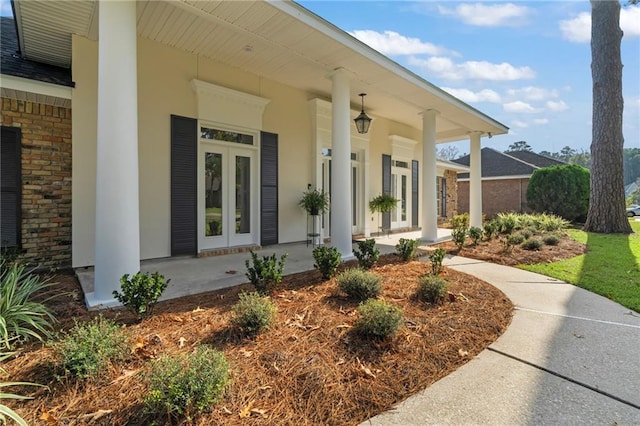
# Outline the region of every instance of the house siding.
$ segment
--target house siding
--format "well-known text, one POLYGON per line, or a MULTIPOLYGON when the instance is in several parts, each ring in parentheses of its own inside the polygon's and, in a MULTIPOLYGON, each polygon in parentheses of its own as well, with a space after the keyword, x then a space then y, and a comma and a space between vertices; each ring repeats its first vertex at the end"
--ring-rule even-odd
POLYGON ((0 117, 3 126, 20 128, 22 136, 21 145, 22 186, 21 219, 23 259, 31 265, 45 267, 67 267, 71 265, 71 241, 72 233, 71 224, 72 204, 71 200, 72 190, 72 116, 71 109, 31 102, 2 98, 2 106, 0 117))
MULTIPOLYGON (((529 178, 517 178, 513 179, 483 180, 482 184, 482 207, 483 215, 488 219, 493 218, 497 213, 504 212, 529 212, 526 200, 526 194, 529 178)), ((464 213, 469 212, 469 181, 462 181, 458 183, 458 207, 460 213, 464 213)))

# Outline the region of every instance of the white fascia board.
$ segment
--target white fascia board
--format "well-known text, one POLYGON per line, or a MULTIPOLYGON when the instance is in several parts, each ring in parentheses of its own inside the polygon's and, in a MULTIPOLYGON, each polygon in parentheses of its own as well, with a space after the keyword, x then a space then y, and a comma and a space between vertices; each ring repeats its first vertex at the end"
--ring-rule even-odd
POLYGON ((72 100, 72 88, 45 82, 2 74, 0 77, 0 87, 13 90, 26 92, 65 99, 72 100))
MULTIPOLYGON (((484 177, 480 180, 484 181, 503 180, 523 179, 527 179, 531 178, 531 175, 513 175, 511 176, 506 176, 488 177, 484 177)), ((468 182, 470 178, 458 178, 458 182, 468 182)))
POLYGON ((335 40, 359 54, 368 58, 399 77, 420 87, 430 93, 483 120, 507 133, 508 127, 455 97, 402 66, 349 34, 328 21, 290 0, 266 0, 269 4, 281 11, 297 19, 312 28, 335 40))

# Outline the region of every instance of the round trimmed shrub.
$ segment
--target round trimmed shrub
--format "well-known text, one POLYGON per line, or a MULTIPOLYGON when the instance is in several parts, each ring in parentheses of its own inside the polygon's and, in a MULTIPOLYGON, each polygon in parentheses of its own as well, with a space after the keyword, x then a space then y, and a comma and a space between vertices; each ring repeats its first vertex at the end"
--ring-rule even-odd
POLYGON ((548 234, 550 235, 545 235, 543 238, 543 242, 547 245, 551 246, 555 246, 559 244, 560 240, 560 239, 557 235, 553 234, 548 234))
POLYGON ((541 241, 537 239, 530 238, 532 239, 528 239, 522 243, 522 248, 527 249, 525 250, 535 251, 539 250, 543 245, 542 241, 541 241))
POLYGON ((373 299, 369 299, 358 307, 360 317, 356 322, 355 329, 360 335, 373 337, 379 339, 385 339, 395 334, 402 324, 404 320, 403 311, 398 307, 392 304, 386 302, 373 299))
POLYGON ((432 304, 437 304, 442 302, 447 294, 448 282, 443 278, 431 275, 425 275, 419 281, 417 294, 420 300, 432 304))
POLYGON ((348 296, 361 301, 371 298, 375 298, 380 294, 382 289, 380 276, 379 276, 374 273, 355 268, 352 268, 344 271, 336 277, 338 288, 348 296))
POLYGON ((208 409, 223 396, 229 381, 229 364, 223 353, 201 345, 194 353, 165 356, 153 361, 150 372, 147 376, 148 384, 148 393, 145 399, 145 405, 148 412, 175 417, 186 417, 189 421, 194 416, 208 409))
POLYGON ((248 334, 254 334, 268 328, 275 317, 276 307, 268 298, 263 296, 256 292, 248 293, 243 292, 239 294, 239 300, 232 308, 235 316, 232 319, 232 323, 244 332, 248 334))
POLYGON ((558 215, 570 221, 583 221, 586 217, 588 211, 590 176, 589 170, 577 165, 568 164, 541 168, 534 172, 528 184, 526 195, 528 205, 535 211, 541 213, 546 212, 558 215))

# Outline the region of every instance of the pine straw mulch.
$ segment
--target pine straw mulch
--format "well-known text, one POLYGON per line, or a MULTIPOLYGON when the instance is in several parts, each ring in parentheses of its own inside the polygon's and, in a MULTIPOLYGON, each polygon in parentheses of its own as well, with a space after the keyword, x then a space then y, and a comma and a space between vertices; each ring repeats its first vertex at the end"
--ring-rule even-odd
MULTIPOLYGON (((4 365, 12 381, 29 381, 45 384, 50 388, 16 388, 15 392, 35 396, 31 401, 9 402, 30 424, 65 425, 99 424, 103 425, 146 424, 154 420, 144 414, 145 373, 150 359, 166 354, 192 351, 198 344, 209 344, 224 352, 231 365, 232 382, 224 399, 194 421, 199 425, 313 425, 317 424, 354 425, 386 410, 452 372, 470 360, 502 334, 511 320, 513 305, 499 290, 473 277, 445 268, 443 275, 451 284, 449 301, 437 306, 429 306, 415 299, 414 294, 419 277, 431 271, 428 263, 419 261, 401 263, 394 254, 382 258, 373 271, 384 277, 382 298, 404 309, 405 325, 391 341, 377 342, 359 337, 351 328, 357 316, 357 303, 338 294, 335 280, 323 281, 316 271, 287 276, 271 296, 278 308, 277 320, 270 330, 254 338, 242 337, 230 324, 231 307, 240 291, 253 289, 248 285, 168 301, 158 305, 152 317, 136 324, 131 315, 121 310, 109 310, 103 314, 124 324, 132 345, 132 358, 127 363, 113 367, 106 378, 99 381, 81 383, 68 379, 56 380, 51 348, 36 344, 28 345, 17 357, 4 365)), ((85 320, 97 314, 84 310, 75 278, 69 276, 57 276, 69 292, 54 308, 63 328, 72 326, 74 320, 85 320)))

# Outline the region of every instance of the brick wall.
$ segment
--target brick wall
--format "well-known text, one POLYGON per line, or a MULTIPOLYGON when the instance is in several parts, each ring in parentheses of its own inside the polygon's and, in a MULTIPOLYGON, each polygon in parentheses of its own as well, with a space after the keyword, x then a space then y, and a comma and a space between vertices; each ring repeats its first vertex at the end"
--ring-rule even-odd
POLYGON ((450 220, 454 215, 458 214, 458 197, 457 172, 450 170, 445 170, 443 176, 446 180, 446 191, 447 195, 446 200, 446 211, 447 215, 446 220, 450 220))
POLYGON ((0 119, 3 126, 20 128, 22 135, 21 143, 22 147, 22 247, 25 251, 24 257, 30 264, 48 267, 67 267, 71 265, 71 211, 72 147, 71 142, 72 132, 71 109, 11 99, 3 98, 0 119))
MULTIPOLYGON (((483 214, 489 219, 501 212, 527 212, 526 193, 529 178, 522 179, 514 179, 486 180, 482 182, 483 214)), ((469 181, 458 182, 458 207, 460 213, 469 212, 469 181)))

